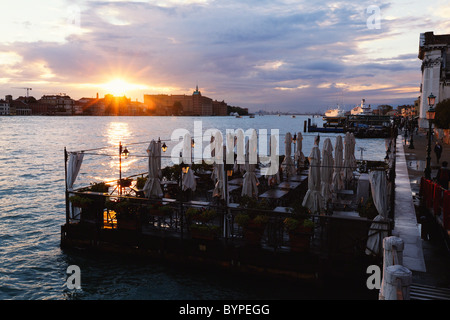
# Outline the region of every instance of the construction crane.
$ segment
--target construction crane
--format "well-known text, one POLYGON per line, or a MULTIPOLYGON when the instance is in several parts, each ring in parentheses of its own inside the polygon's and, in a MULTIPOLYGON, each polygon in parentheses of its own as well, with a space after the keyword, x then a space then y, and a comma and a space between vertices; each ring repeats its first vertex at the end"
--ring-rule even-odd
POLYGON ((14 87, 12 88, 21 89, 26 89, 27 91, 27 97, 29 97, 29 90, 32 90, 32 88, 24 87, 14 87))

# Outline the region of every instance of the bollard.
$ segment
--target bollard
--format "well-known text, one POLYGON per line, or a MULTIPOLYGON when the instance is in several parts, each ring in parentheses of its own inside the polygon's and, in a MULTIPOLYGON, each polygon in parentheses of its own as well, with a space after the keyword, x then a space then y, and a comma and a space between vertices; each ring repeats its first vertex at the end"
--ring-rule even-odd
POLYGON ((385 300, 410 300, 410 288, 412 281, 412 272, 407 268, 403 266, 399 265, 395 265, 387 267, 385 277, 385 285, 384 292, 385 300))
POLYGON ((404 244, 403 239, 393 236, 383 238, 383 276, 380 290, 379 299, 384 301, 385 297, 384 292, 385 282, 385 278, 386 270, 389 266, 396 265, 403 265, 403 256, 404 244))

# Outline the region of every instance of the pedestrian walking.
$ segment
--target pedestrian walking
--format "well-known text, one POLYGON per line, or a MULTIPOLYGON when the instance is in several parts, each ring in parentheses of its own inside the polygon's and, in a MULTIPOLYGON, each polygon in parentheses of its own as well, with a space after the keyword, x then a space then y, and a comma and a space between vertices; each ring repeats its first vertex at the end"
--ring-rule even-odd
POLYGON ((436 153, 437 163, 439 164, 440 159, 442 152, 442 147, 439 142, 440 141, 436 141, 436 143, 434 149, 435 155, 436 153))

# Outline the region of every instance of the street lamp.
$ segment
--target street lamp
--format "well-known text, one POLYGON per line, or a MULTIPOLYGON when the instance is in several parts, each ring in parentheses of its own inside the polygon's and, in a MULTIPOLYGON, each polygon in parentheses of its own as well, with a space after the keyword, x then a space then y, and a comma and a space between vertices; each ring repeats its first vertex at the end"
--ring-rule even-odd
POLYGON ((428 141, 427 150, 426 167, 424 172, 425 174, 425 178, 429 180, 431 179, 431 145, 432 127, 432 123, 435 117, 435 110, 433 107, 435 103, 435 99, 436 97, 431 93, 429 97, 428 98, 428 102, 429 108, 426 113, 426 118, 428 121, 429 128, 428 133, 428 141))
POLYGON ((412 117, 411 115, 410 130, 410 143, 408 148, 411 149, 415 149, 413 142, 414 125, 413 115, 412 117))
POLYGON ((129 152, 126 147, 124 149, 123 146, 120 141, 119 143, 119 195, 122 195, 122 185, 121 187, 122 179, 122 154, 126 160, 127 159, 129 155, 129 152))

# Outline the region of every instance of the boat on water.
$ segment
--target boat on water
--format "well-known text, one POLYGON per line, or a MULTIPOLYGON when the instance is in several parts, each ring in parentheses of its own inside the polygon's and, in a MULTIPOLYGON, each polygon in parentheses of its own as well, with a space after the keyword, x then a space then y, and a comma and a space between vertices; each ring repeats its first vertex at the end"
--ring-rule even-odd
POLYGON ((337 108, 327 110, 325 113, 325 117, 344 117, 345 115, 345 110, 341 109, 341 108, 338 104, 337 108))
POLYGON ((370 104, 369 106, 365 105, 365 99, 361 99, 361 104, 352 109, 350 112, 351 115, 373 115, 370 104))

